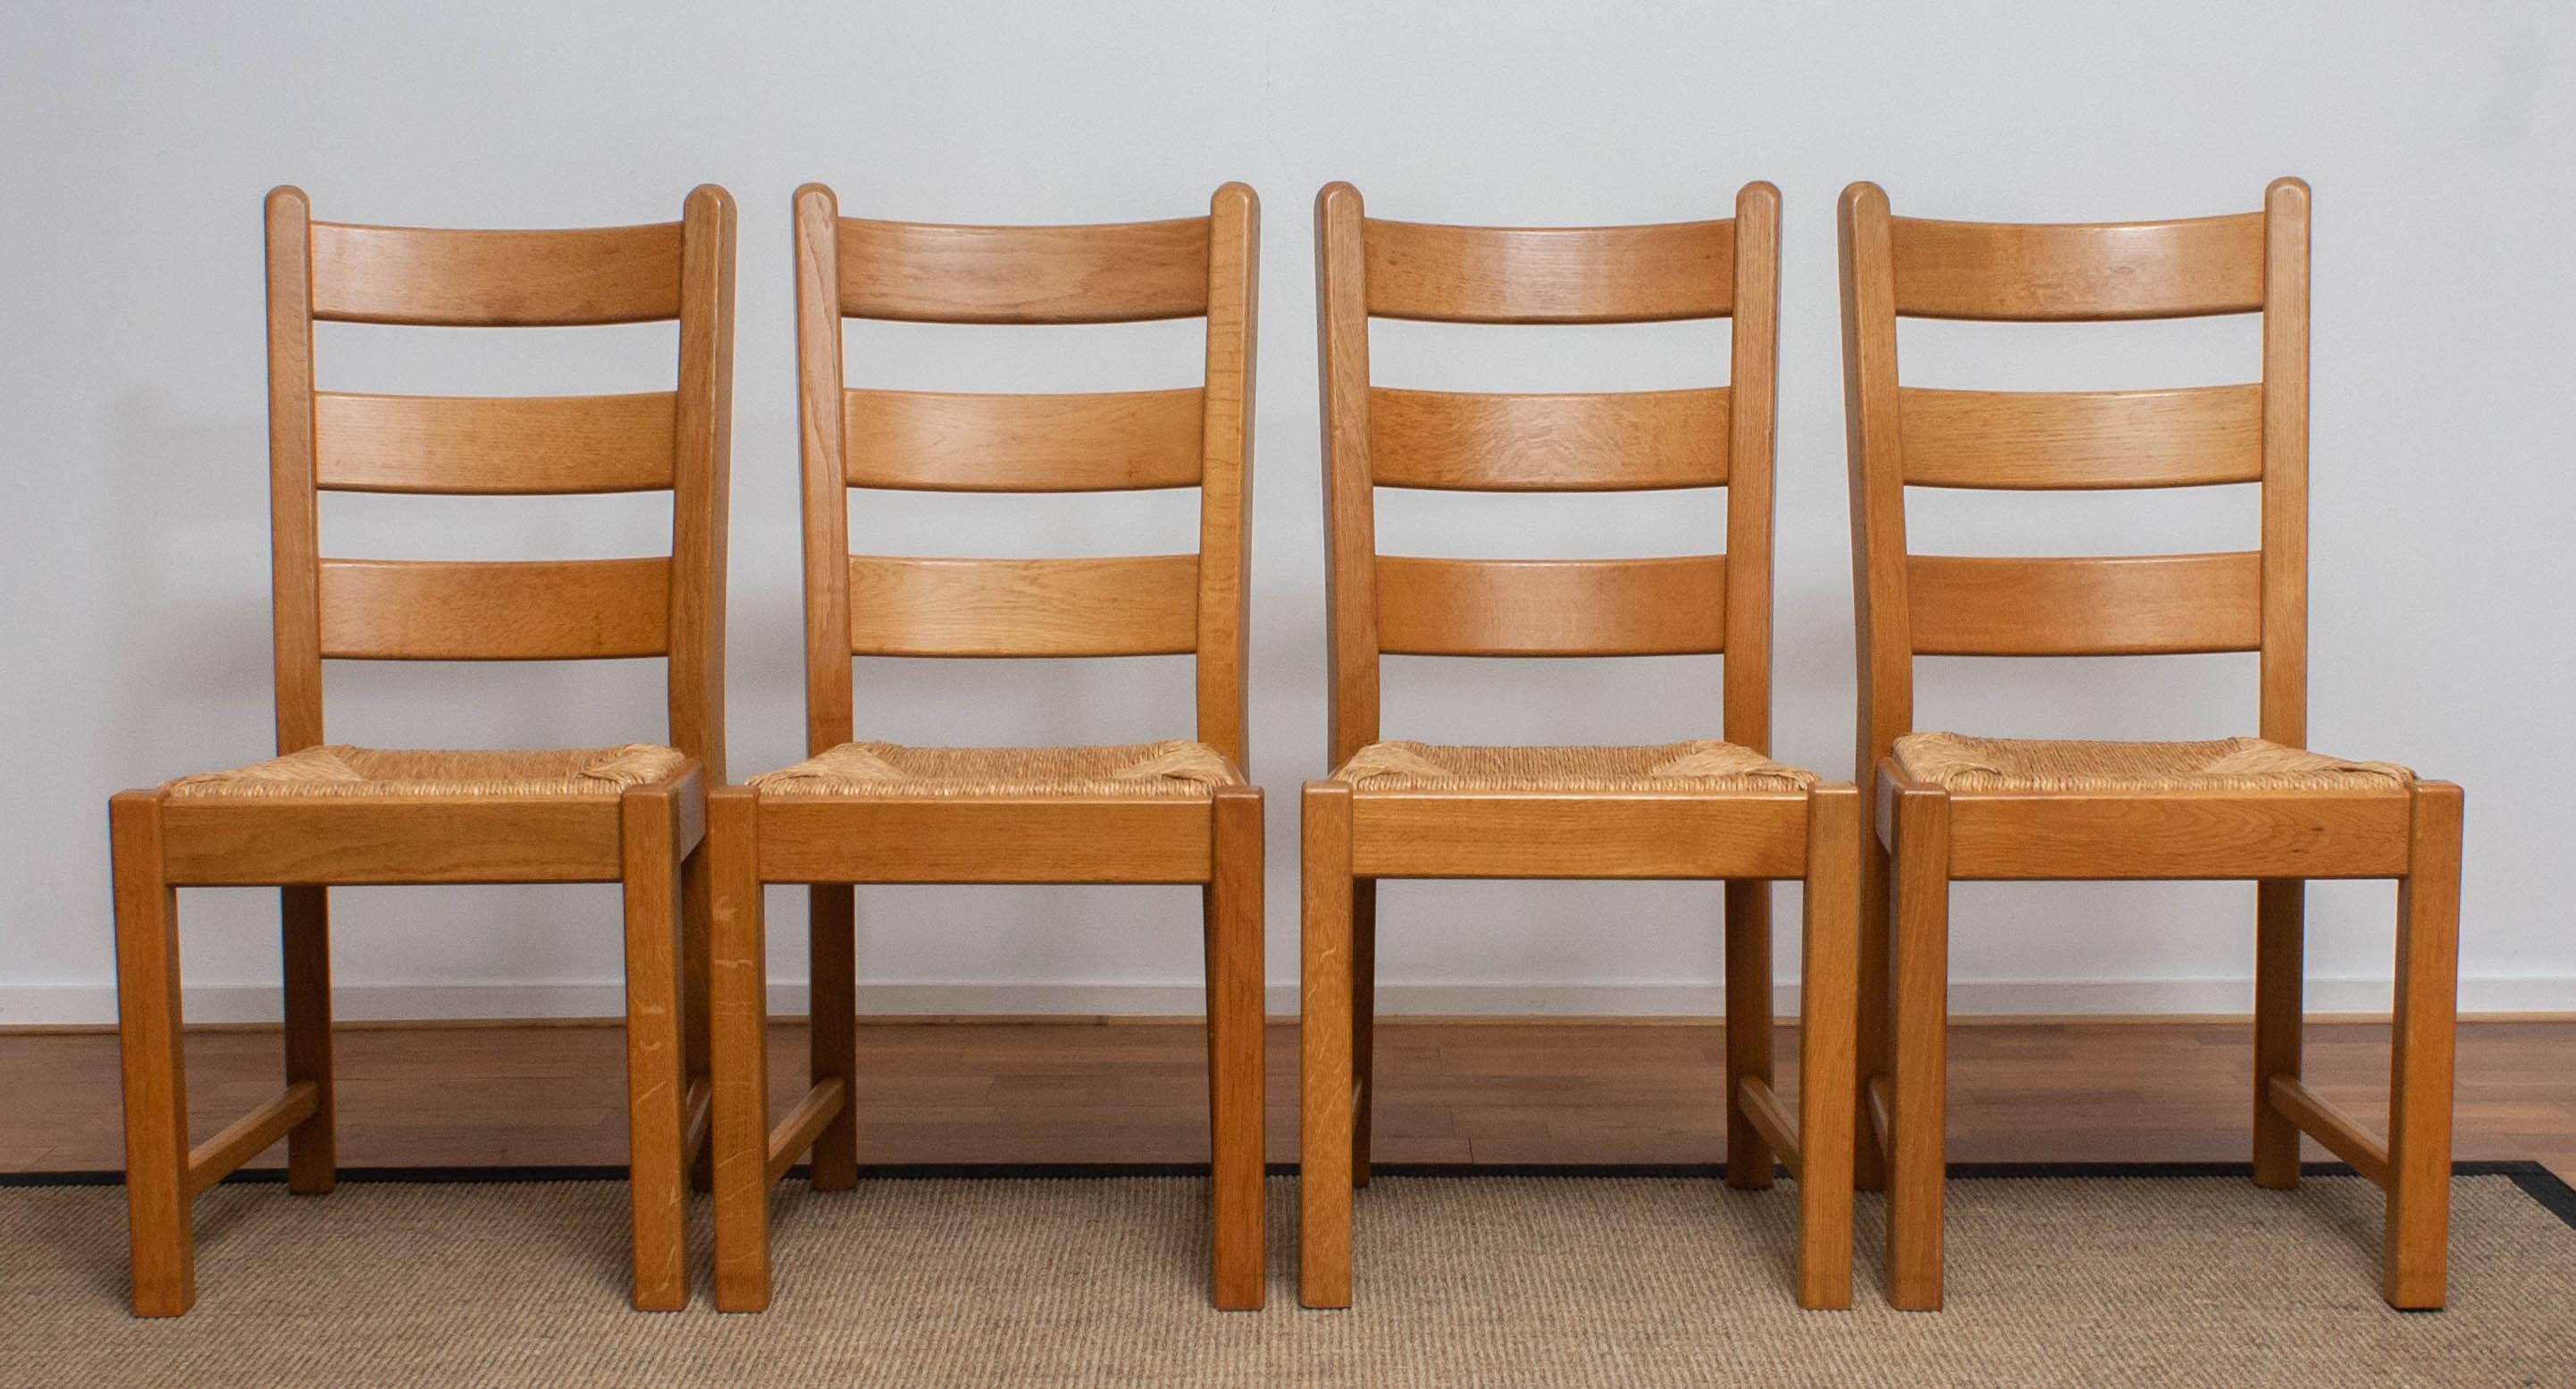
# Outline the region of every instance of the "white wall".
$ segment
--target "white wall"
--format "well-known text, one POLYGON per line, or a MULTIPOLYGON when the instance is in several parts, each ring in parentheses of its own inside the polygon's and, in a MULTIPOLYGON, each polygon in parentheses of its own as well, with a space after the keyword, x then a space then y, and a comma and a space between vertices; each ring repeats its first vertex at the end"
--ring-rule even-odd
MULTIPOLYGON (((104 796, 269 749, 259 196, 291 180, 325 219, 514 227, 666 220, 697 181, 726 184, 743 207, 730 723, 737 776, 801 755, 787 208, 795 184, 829 181, 850 214, 961 221, 1111 220, 1193 214, 1220 180, 1244 178, 1266 198, 1255 558, 1254 773, 1271 788, 1271 974, 1285 986, 1296 962, 1294 786, 1324 770, 1321 579, 1308 199, 1326 179, 1353 179, 1379 215, 1434 221, 1615 222, 1723 215, 1738 184, 1766 177, 1785 192, 1777 752, 1847 775, 1853 689, 1831 201, 1848 179, 1880 180, 1901 213, 2096 221, 2252 209, 2269 177, 2297 172, 2315 187, 2313 739, 2328 751, 2405 761, 2469 788, 2464 974, 2471 1008, 2576 1008, 2576 957, 2562 867, 2576 822, 2558 785, 2576 651, 2567 619, 2576 281, 2576 11, 2561 3, 2086 6, 1720 6, 1062 5, 117 5, 19 0, 0 16, 6 270, 1 279, 9 795, 0 807, 0 1023, 112 1017, 104 796)), ((1712 886, 1401 884, 1385 892, 1388 1008, 1714 1012, 1720 957, 1712 886)), ((881 1005, 957 1011, 1194 1009, 1196 912, 1182 890, 944 889, 863 893, 861 960, 881 1005)), ((2251 889, 2224 885, 1961 888, 1954 932, 1963 1006, 2039 1011, 2244 1008, 2251 889)), ((606 889, 343 891, 336 961, 346 1014, 613 1012, 618 926, 606 889)), ((1450 740, 1666 740, 1715 732, 1715 659, 1540 664, 1389 662, 1388 733, 1450 740)), ((659 736, 658 666, 333 668, 332 734, 350 742, 572 744, 659 736)), ((863 732, 913 741, 1129 740, 1186 729, 1186 668, 1164 660, 1002 666, 863 664, 863 732)), ((2250 656, 2125 662, 1929 663, 1923 721, 1996 732, 2197 736, 2252 731, 2250 656)), ((507 392, 650 388, 671 369, 667 327, 506 336, 334 327, 321 335, 326 387, 507 392)), ((2251 321, 2108 327, 1907 329, 1909 375, 1926 383, 2075 387, 2246 380, 2257 362, 2251 321)), ((1377 334, 1381 380, 1469 388, 1643 388, 1719 379, 1723 326, 1500 331, 1389 325, 1377 334)), ((1191 379, 1196 325, 1051 330, 853 329, 853 378, 971 389, 1148 387, 1191 379)), ((1388 498, 1385 544, 1450 554, 1611 555, 1717 548, 1722 498, 1388 498)), ((519 503, 333 497, 325 550, 396 555, 608 555, 649 549, 667 512, 648 498, 519 503)), ((1986 553, 2181 550, 2251 543, 2253 497, 2224 488, 2174 497, 1928 498, 1916 511, 1925 542, 1986 553)), ((856 534, 913 553, 1107 553, 1187 546, 1187 494, 1052 502, 862 497, 856 534)), ((188 980, 197 1017, 253 1016, 271 1006, 277 947, 267 893, 187 895, 188 980)), ((2317 1007, 2367 1007, 2385 996, 2390 893, 2375 885, 2317 888, 2311 948, 2317 1007)), ((785 893, 772 909, 775 979, 802 979, 801 910, 785 893)))

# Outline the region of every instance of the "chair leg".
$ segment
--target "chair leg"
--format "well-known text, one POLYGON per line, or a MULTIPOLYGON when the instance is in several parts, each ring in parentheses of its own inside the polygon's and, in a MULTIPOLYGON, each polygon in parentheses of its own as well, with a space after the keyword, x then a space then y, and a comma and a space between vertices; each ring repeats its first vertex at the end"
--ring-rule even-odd
POLYGON ((1859 911, 1860 802, 1857 791, 1846 786, 1814 789, 1809 795, 1808 867, 1805 881, 1800 1045, 1801 1129, 1799 1296, 1803 1307, 1842 1309, 1851 1304, 1853 1232, 1852 1128, 1855 1118, 1856 957, 1859 911))
POLYGON ((2262 880, 2257 886, 2252 1157, 2254 1183, 2264 1188, 2291 1189, 2298 1185, 2301 1147, 2301 1130, 2271 1104, 2269 1085, 2275 1074, 2299 1079, 2303 1070, 2304 880, 2262 880))
POLYGON ((707 848, 710 888, 710 1022, 712 1077, 710 1148, 715 1178, 715 1303, 720 1312, 759 1312, 769 1306, 768 1066, 763 889, 756 872, 757 802, 749 791, 721 789, 709 793, 707 848))
POLYGON ((134 791, 111 799, 110 820, 131 1252, 132 1310, 139 1317, 178 1316, 190 1310, 195 1297, 192 1203, 185 1188, 189 1150, 175 891, 164 880, 158 796, 134 791))
POLYGON ((1730 1187, 1749 1190, 1767 1189, 1773 1184, 1775 1155, 1744 1111, 1739 1082, 1750 1076, 1769 1086, 1774 1082, 1773 1047, 1772 887, 1767 880, 1729 880, 1724 883, 1723 921, 1725 1042, 1726 1180, 1730 1187))
POLYGON ((1364 1188, 1370 1183, 1373 1116, 1373 1047, 1377 882, 1372 879, 1354 879, 1351 894, 1351 1045, 1353 1076, 1352 1179, 1354 1188, 1364 1188))
POLYGON ((850 884, 816 885, 809 890, 809 1072, 812 1084, 819 1085, 831 1077, 843 1080, 841 1109, 815 1141, 808 1159, 810 1185, 818 1191, 848 1190, 856 1185, 855 889, 850 884))
MULTIPOLYGON (((712 1086, 708 964, 710 907, 707 852, 702 842, 680 864, 683 1028, 686 1090, 704 1082, 712 1086)), ((701 1193, 712 1191, 712 1147, 703 1144, 691 1162, 689 1177, 691 1188, 701 1193)))
POLYGON ((1888 1176, 1890 1302, 1907 1310, 1938 1310, 1942 1304, 1946 1072, 1947 915, 1949 840, 1947 795, 1941 791, 1900 791, 1895 817, 1897 843, 1892 866, 1894 959, 1890 1117, 1893 1129, 1888 1176))
POLYGON ((1352 1299, 1352 1100, 1351 1013, 1353 1008, 1351 790, 1345 783, 1308 782, 1302 801, 1301 1045, 1300 1302, 1307 1307, 1347 1307, 1352 1299))
POLYGON ((666 787, 630 787, 620 799, 625 934, 626 1026, 633 1251, 633 1305, 639 1310, 679 1310, 687 1301, 684 1135, 685 1113, 685 1043, 680 971, 681 911, 674 802, 666 787))
POLYGON ((1263 880, 1263 800, 1259 789, 1228 787, 1214 795, 1212 880, 1204 892, 1212 1164, 1212 1299, 1223 1310, 1259 1310, 1265 1302, 1265 1124, 1263 880))
POLYGON ((1876 833, 1874 813, 1863 791, 1857 977, 1857 1083, 1853 1127, 1855 1189, 1880 1192, 1886 1188, 1886 1161, 1870 1106, 1870 1086, 1876 1079, 1892 1076, 1891 1022, 1892 1016, 1889 915, 1892 887, 1890 851, 1876 833))
POLYGON ((2391 1084, 2390 1173, 2383 1260, 2383 1296, 2393 1307, 2430 1310, 2444 1305, 2452 1130, 2462 807, 2461 789, 2446 783, 2418 783, 2414 788, 2408 875, 2400 884, 2391 1084))
POLYGON ((336 1174, 336 1137, 333 1074, 331 977, 328 922, 328 888, 317 886, 291 886, 280 890, 284 991, 285 1076, 288 1083, 312 1082, 317 1100, 314 1113, 287 1133, 290 1192, 321 1195, 334 1189, 336 1174))

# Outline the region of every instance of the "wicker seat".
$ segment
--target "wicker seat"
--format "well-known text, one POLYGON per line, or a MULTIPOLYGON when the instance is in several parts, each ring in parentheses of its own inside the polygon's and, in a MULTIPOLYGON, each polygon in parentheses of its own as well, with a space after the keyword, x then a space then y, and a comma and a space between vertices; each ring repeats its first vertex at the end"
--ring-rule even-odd
POLYGON ((660 745, 632 744, 606 748, 562 750, 387 750, 338 745, 317 746, 232 770, 184 777, 165 784, 162 790, 175 799, 246 798, 421 798, 560 797, 614 798, 627 787, 665 782, 682 769, 687 757, 676 749, 660 745))
POLYGON ((881 742, 846 742, 804 762, 752 778, 749 784, 763 794, 895 798, 934 796, 967 798, 1041 796, 1081 797, 1204 798, 1216 787, 1244 785, 1235 768, 1214 748, 1199 742, 1177 740, 1141 745, 1028 747, 911 747, 881 742))
POLYGON ((1955 792, 2330 791, 2400 791, 2414 780, 2411 770, 2390 763, 2350 761, 2250 737, 2180 742, 2073 741, 1982 738, 1943 732, 1921 732, 1896 738, 1892 756, 1908 778, 1955 792))
POLYGON ((1360 792, 1506 792, 1617 793, 1675 791, 1801 791, 1821 781, 1816 774, 1775 762, 1757 751, 1721 741, 1699 741, 1651 746, 1450 746, 1400 741, 1369 743, 1332 775, 1360 792))

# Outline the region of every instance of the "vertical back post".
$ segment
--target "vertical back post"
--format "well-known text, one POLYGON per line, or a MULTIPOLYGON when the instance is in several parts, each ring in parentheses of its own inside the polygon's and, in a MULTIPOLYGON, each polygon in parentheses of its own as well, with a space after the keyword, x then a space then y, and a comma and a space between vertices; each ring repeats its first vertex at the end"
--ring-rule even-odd
POLYGON ((1729 393, 1732 417, 1728 464, 1723 732, 1728 741, 1765 753, 1770 747, 1772 627, 1773 468, 1777 354, 1779 194, 1773 184, 1757 182, 1744 185, 1736 199, 1729 393))
POLYGON ((1373 488, 1370 458, 1368 319, 1365 273, 1365 218, 1361 195, 1351 184, 1336 182, 1319 192, 1316 215, 1319 322, 1319 378, 1323 409, 1325 530, 1326 540, 1331 765, 1337 767, 1379 735, 1380 689, 1376 612, 1373 488))
POLYGON ((1248 766, 1247 670, 1249 650, 1249 586, 1253 395, 1259 234, 1257 197, 1247 185, 1231 181, 1218 189, 1211 201, 1202 440, 1200 575, 1196 677, 1197 737, 1242 767, 1248 766))
POLYGON ((854 727, 851 627, 849 607, 848 493, 843 404, 842 301, 839 280, 837 200, 830 189, 811 183, 797 190, 793 202, 805 592, 808 752, 817 755, 851 738, 854 727))
POLYGON ((2262 611, 2260 666, 2260 731, 2262 738, 2291 747, 2306 746, 2307 682, 2307 501, 2310 194, 2305 182, 2283 177, 2266 188, 2264 302, 2262 321, 2263 395, 2263 467, 2261 487, 2262 611))
POLYGON ((1875 767, 1912 723, 1911 640, 1905 580, 1906 549, 1903 474, 1898 412, 1894 285, 1889 208, 1884 192, 1863 182, 1845 190, 1839 210, 1848 461, 1856 617, 1856 651, 1859 685, 1856 780, 1868 797, 1876 783, 1875 767))
POLYGON ((314 458, 311 251, 309 204, 301 189, 281 185, 266 199, 266 267, 272 533, 273 648, 277 750, 283 755, 323 742, 319 615, 318 505, 314 458))
POLYGON ((669 628, 669 716, 673 744, 702 763, 709 785, 725 783, 724 671, 735 271, 735 212, 731 197, 718 187, 700 186, 685 200, 673 483, 673 525, 669 628))

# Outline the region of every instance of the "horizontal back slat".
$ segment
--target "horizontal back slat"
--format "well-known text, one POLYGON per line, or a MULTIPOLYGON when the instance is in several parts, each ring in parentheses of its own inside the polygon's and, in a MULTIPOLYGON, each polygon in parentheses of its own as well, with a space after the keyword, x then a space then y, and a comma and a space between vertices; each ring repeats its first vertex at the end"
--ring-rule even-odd
POLYGON ((1081 656, 1179 654, 1196 650, 1198 559, 1196 555, 1063 559, 942 559, 858 555, 849 559, 849 608, 853 654, 928 656, 1081 656))
POLYGON ((1999 224, 1892 218, 1890 239, 1897 315, 1934 318, 2000 320, 2117 320, 2251 312, 2263 307, 2265 233, 2262 213, 2133 224, 1999 224))
POLYGON ((2262 477, 2262 388, 2258 383, 2168 390, 2084 393, 1993 392, 1899 388, 1898 400, 1905 480, 1909 485, 1993 489, 2115 489, 2251 482, 2262 477))
POLYGON ((1725 388, 1621 393, 1527 395, 1473 394, 1375 388, 1370 391, 1370 466, 1377 485, 1437 489, 1512 491, 1602 491, 1715 486, 1726 482, 1728 464, 1729 394, 1725 388))
POLYGON ((678 317, 681 292, 682 223, 615 228, 527 231, 417 229, 314 223, 311 227, 312 314, 316 319, 424 326, 571 326, 653 321, 678 317))
POLYGON ((1202 476, 1203 389, 1187 388, 1159 391, 1057 395, 958 394, 855 389, 843 393, 847 481, 854 486, 932 490, 1026 492, 1125 490, 1197 486, 1202 476))
POLYGON ((1726 563, 1724 556, 1586 561, 1517 561, 1380 556, 1376 560, 1379 649, 1390 654, 1571 656, 1712 653, 1724 648, 1726 563))
POLYGON ((666 558, 572 561, 384 561, 323 559, 319 566, 320 655, 332 658, 471 660, 603 658, 664 655, 668 650, 670 561, 666 558))
POLYGON ((2168 556, 2056 558, 1907 557, 1907 577, 1913 649, 1919 655, 2100 655, 2251 651, 2261 643, 2261 573, 2259 552, 2168 556))
POLYGON ((315 485, 326 490, 452 494, 575 494, 667 489, 673 484, 675 395, 668 391, 633 395, 569 397, 427 397, 319 392, 314 397, 315 485))
POLYGON ((1048 324, 1118 322, 1199 316, 1207 311, 1209 219, 1201 217, 1153 222, 1083 226, 955 226, 842 218, 837 233, 842 312, 848 316, 897 321, 1048 324))
POLYGON ((1449 226, 1369 219, 1364 225, 1366 308, 1374 316, 1442 321, 1502 323, 1646 322, 1724 316, 1732 311, 1735 225, 1729 220, 1597 228, 1496 228, 1449 226))

